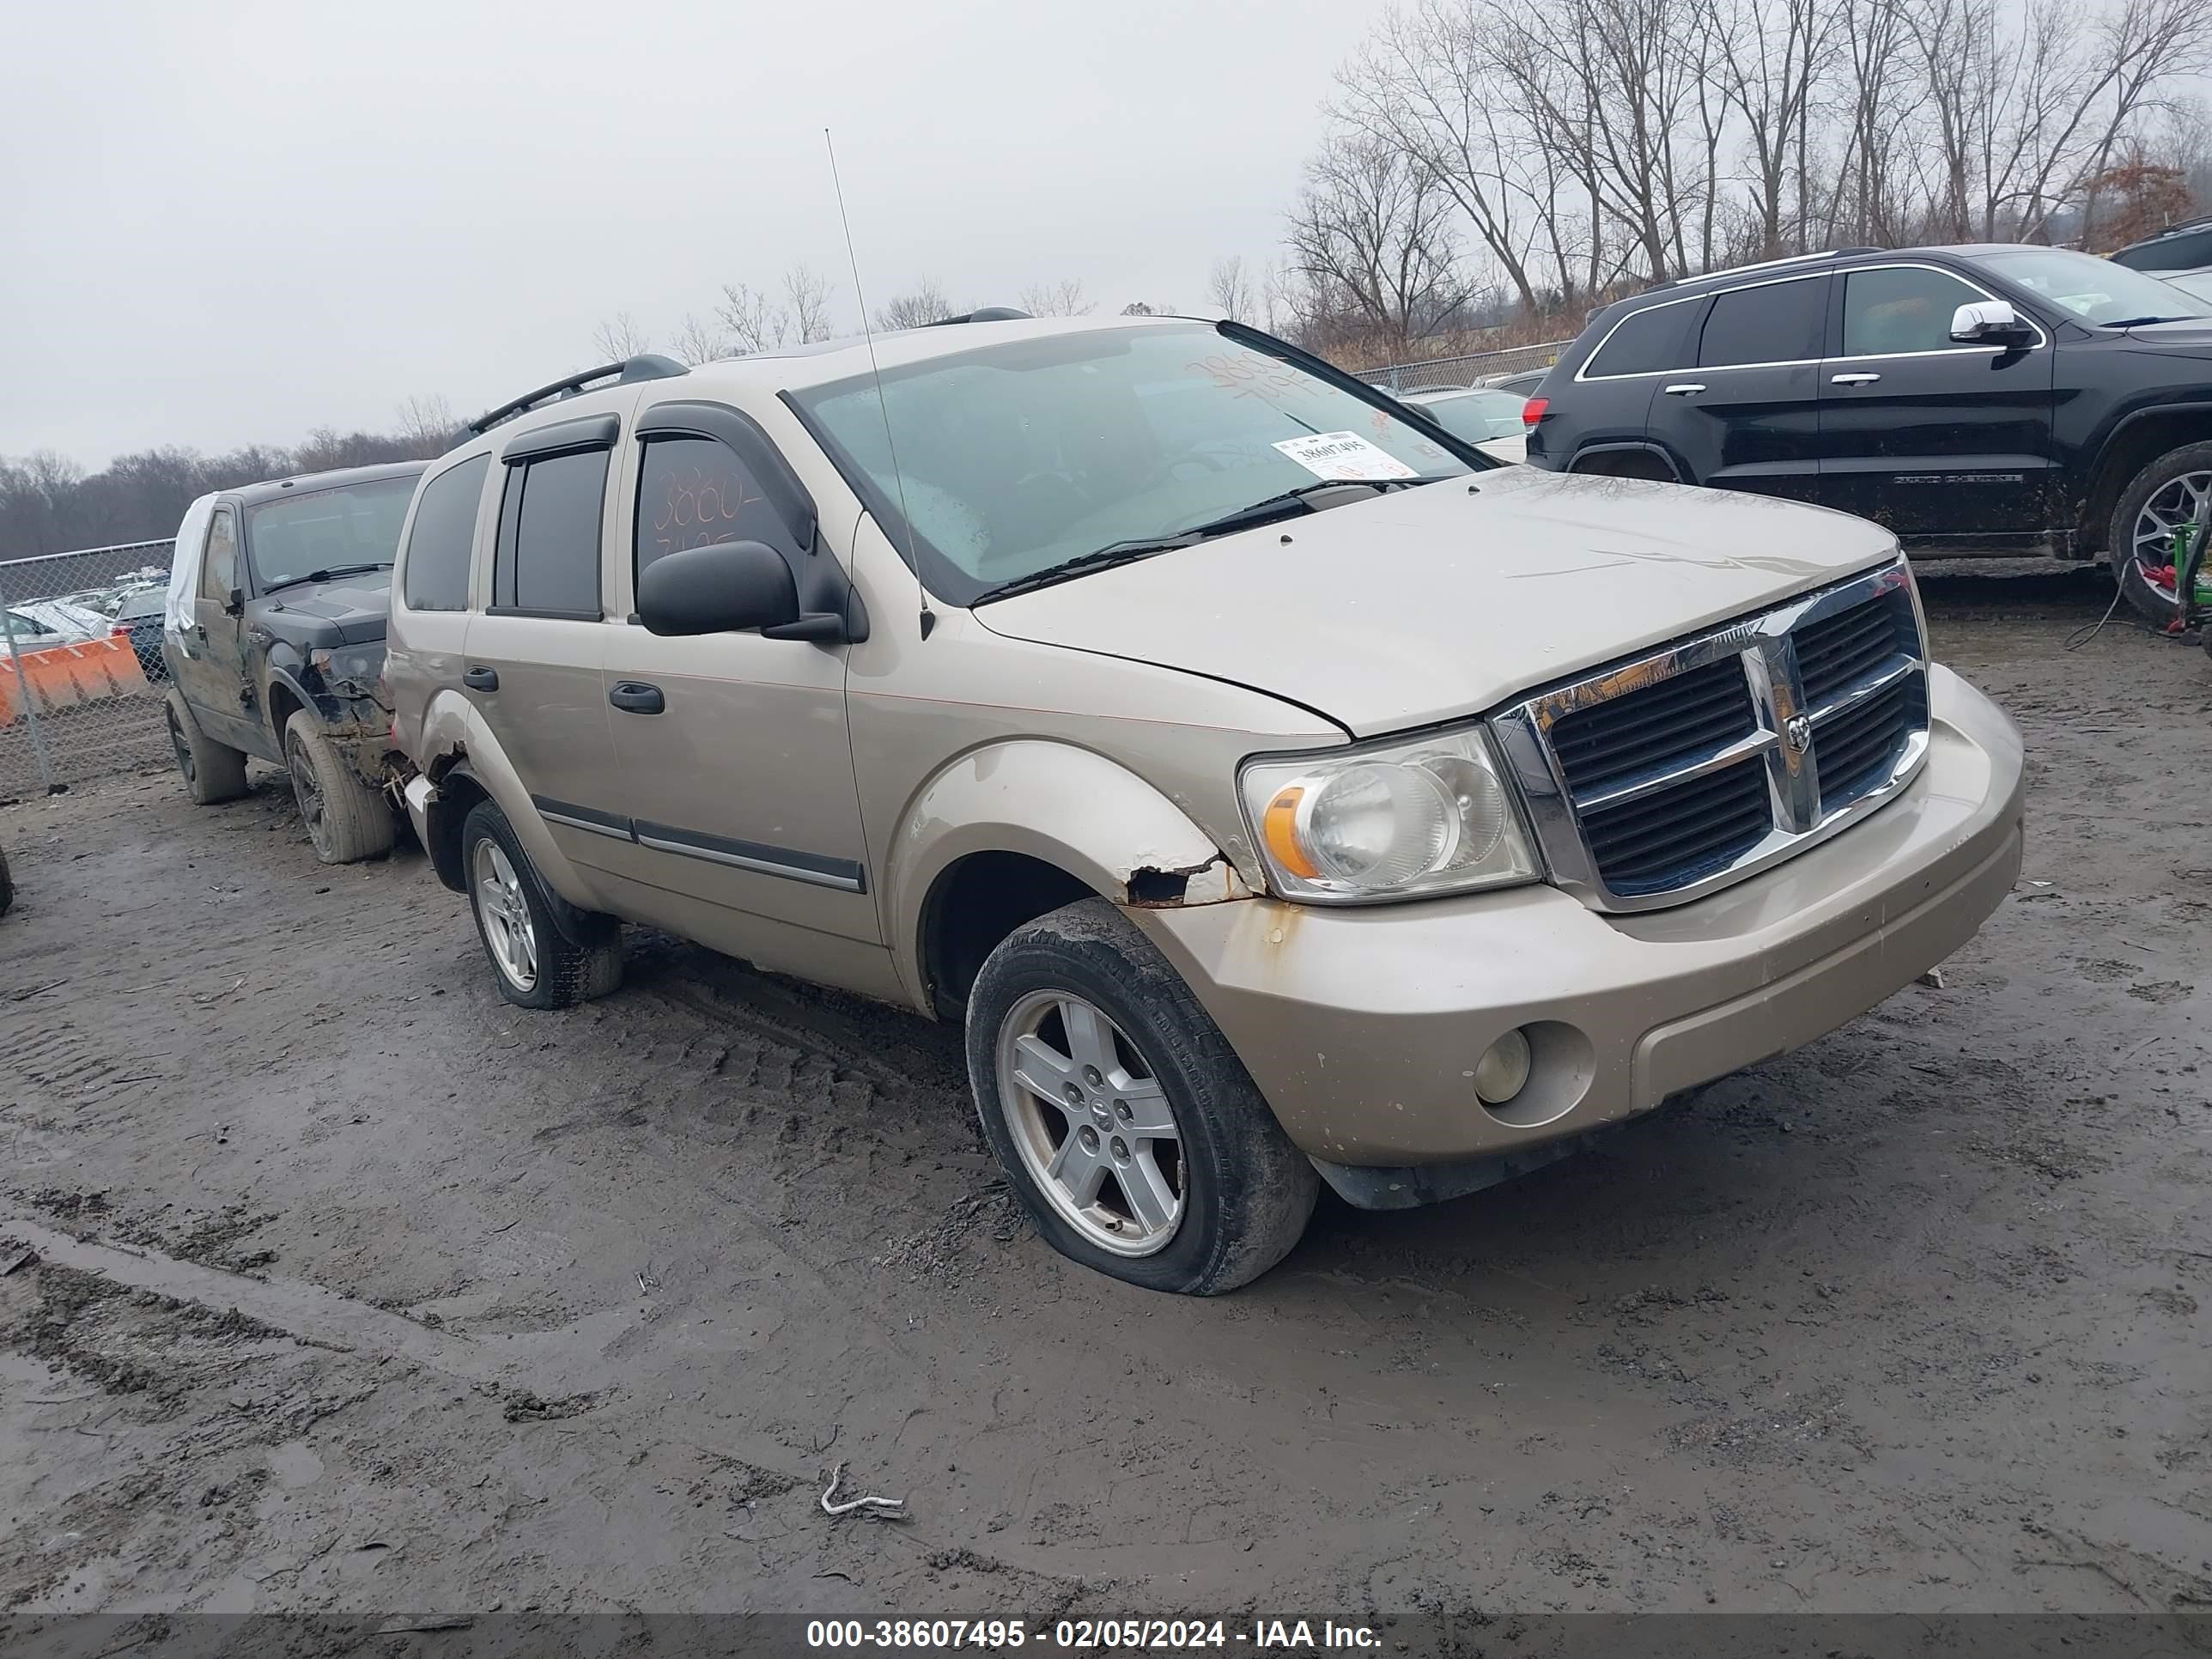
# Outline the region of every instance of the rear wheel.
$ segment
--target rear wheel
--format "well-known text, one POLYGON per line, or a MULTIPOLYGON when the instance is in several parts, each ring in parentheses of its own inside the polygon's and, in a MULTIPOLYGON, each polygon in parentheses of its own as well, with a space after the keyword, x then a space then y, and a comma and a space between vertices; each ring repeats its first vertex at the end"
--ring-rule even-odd
POLYGON ((173 685, 165 695, 165 719, 177 764, 191 799, 197 804, 210 805, 246 794, 246 757, 242 752, 213 742, 202 733, 180 690, 173 685))
POLYGON ((286 760, 296 801, 319 860, 329 864, 349 863, 389 853, 396 838, 392 813, 386 800, 349 767, 310 712, 304 709, 295 713, 285 726, 286 760))
POLYGON ((1093 898, 1060 909, 1015 930, 986 960, 969 997, 966 1038, 971 1082, 984 1129, 1034 1225, 1062 1253, 1089 1267, 1148 1288, 1195 1295, 1227 1291, 1259 1276, 1296 1245, 1315 1204, 1319 1180, 1310 1163, 1288 1139, 1234 1050, 1181 977, 1144 936, 1104 900, 1093 898))
POLYGON ((559 931, 548 894, 499 806, 486 799, 471 809, 462 827, 462 860, 472 911, 501 997, 518 1006, 541 1010, 562 1008, 613 992, 620 984, 623 957, 618 929, 609 926, 605 940, 589 948, 578 946, 559 931))
POLYGON ((2160 627, 2170 626, 2179 618, 2182 608, 2175 590, 2154 579, 2150 573, 2177 564, 2175 538, 2187 527, 2202 526, 2212 514, 2212 442, 2201 442, 2179 447, 2157 458, 2132 479, 2118 499, 2109 533, 2110 559, 2121 593, 2136 611, 2160 627))

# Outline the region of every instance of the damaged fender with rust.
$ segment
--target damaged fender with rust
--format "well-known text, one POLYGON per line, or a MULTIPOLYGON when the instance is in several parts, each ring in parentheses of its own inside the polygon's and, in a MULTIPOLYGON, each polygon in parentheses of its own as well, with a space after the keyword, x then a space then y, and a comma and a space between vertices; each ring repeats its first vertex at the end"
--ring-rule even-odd
POLYGON ((925 904, 939 876, 970 854, 1010 852, 1033 857, 1060 869, 1119 905, 1149 908, 1214 903, 1252 896, 1253 889, 1211 836, 1154 786, 1113 761, 1068 743, 1028 740, 994 744, 962 756, 939 771, 915 798, 896 840, 884 883, 893 937, 902 942, 902 975, 917 987, 923 981, 919 954, 925 904))

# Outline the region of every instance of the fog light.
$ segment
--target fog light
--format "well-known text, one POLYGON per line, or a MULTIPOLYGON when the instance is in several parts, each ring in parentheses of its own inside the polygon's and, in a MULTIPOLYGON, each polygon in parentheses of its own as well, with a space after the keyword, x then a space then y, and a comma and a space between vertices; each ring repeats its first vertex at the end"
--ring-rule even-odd
POLYGON ((1528 1084, 1531 1068, 1531 1050, 1524 1030, 1516 1027, 1495 1041, 1479 1060, 1474 1071, 1474 1087, 1479 1099, 1486 1105, 1499 1106, 1511 1101, 1528 1084))

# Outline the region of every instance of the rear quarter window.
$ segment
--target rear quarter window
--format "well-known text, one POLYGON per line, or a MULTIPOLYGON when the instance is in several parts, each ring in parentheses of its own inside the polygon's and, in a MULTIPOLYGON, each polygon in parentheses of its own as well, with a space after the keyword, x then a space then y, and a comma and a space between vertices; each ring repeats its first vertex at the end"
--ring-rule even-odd
POLYGON ((490 463, 489 455, 477 456, 438 476, 422 488, 404 556, 403 599, 408 608, 422 611, 462 611, 468 606, 470 568, 478 506, 490 463))
POLYGON ((1686 366, 1684 341, 1689 322, 1698 308, 1694 303, 1678 302, 1651 307, 1629 314, 1612 327, 1582 373, 1583 379, 1605 379, 1666 371, 1686 366))

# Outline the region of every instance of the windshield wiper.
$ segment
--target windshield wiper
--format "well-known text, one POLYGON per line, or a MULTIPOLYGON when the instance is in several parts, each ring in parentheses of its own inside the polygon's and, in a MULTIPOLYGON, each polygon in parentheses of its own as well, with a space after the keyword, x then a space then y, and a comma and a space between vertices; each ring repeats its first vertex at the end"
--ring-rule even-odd
POLYGON ((1405 487, 1443 481, 1440 478, 1419 477, 1400 480, 1320 480, 1258 501, 1189 528, 1160 537, 1124 540, 988 588, 970 603, 977 604, 1050 585, 1103 568, 1132 562, 1164 552, 1186 548, 1217 536, 1313 509, 1305 499, 1318 491, 1363 484, 1380 494, 1392 486, 1405 487))
POLYGON ((392 568, 392 561, 340 565, 322 568, 264 586, 264 594, 301 584, 331 580, 337 577, 392 568))
POLYGON ((1134 562, 1162 552, 1192 545, 1200 538, 1188 532, 1164 538, 1122 541, 989 587, 970 602, 975 605, 1042 587, 1100 569, 1134 562))
POLYGON ((2170 322, 2193 319, 2185 316, 2147 315, 2140 317, 2106 322, 2100 325, 2117 329, 2170 322))

